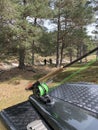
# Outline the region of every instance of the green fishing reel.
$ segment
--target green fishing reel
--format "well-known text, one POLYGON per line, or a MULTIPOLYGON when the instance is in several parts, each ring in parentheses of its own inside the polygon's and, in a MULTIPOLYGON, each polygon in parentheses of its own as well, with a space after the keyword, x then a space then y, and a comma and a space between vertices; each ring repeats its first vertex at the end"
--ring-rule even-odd
POLYGON ((38 81, 33 84, 32 85, 29 89, 30 90, 34 91, 33 92, 34 97, 35 97, 44 103, 47 104, 47 103, 50 104, 53 102, 51 97, 48 95, 49 89, 47 85, 45 84, 47 83, 41 83, 38 81))
POLYGON ((40 83, 42 84, 38 85, 39 93, 40 96, 44 96, 44 95, 48 94, 49 89, 47 85, 44 83, 40 83))
POLYGON ((40 83, 38 80, 34 85, 33 83, 32 90, 34 95, 39 97, 44 96, 48 94, 49 90, 48 85, 47 87, 46 83, 40 83))

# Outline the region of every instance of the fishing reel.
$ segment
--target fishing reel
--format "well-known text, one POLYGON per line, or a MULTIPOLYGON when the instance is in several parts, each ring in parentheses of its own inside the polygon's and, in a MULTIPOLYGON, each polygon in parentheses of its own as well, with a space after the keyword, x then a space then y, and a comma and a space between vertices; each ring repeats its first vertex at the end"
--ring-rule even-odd
POLYGON ((50 103, 51 101, 51 99, 49 95, 48 94, 49 90, 48 86, 44 83, 41 83, 38 81, 33 84, 31 84, 30 88, 27 90, 32 90, 33 91, 33 95, 37 98, 41 100, 42 102, 46 103, 50 103))

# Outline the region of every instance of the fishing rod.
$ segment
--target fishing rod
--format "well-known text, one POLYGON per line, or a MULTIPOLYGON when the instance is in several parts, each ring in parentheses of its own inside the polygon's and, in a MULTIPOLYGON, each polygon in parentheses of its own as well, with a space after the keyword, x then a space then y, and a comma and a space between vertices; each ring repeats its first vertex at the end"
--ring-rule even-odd
POLYGON ((52 79, 57 75, 60 73, 66 68, 70 66, 84 58, 98 50, 98 47, 95 48, 82 56, 74 60, 70 63, 66 65, 65 65, 62 67, 52 72, 51 72, 48 74, 39 79, 35 82, 33 83, 31 83, 24 89, 28 90, 32 90, 34 95, 38 95, 36 96, 41 97, 48 94, 48 87, 45 82, 47 82, 47 80, 52 79))

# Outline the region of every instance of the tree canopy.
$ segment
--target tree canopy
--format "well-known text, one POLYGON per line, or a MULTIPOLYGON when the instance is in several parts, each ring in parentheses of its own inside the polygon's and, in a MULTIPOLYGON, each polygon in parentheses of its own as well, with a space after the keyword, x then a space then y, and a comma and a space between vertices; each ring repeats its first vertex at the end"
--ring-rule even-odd
POLYGON ((25 66, 25 60, 26 56, 31 58, 29 58, 32 64, 34 64, 34 57, 36 53, 43 56, 54 55, 56 55, 56 66, 60 66, 62 63, 63 59, 65 56, 69 56, 71 62, 73 56, 75 57, 81 56, 87 49, 90 44, 88 44, 90 40, 91 39, 87 36, 86 27, 91 21, 92 19, 92 9, 87 0, 54 0, 2 0, 0 2, 0 49, 2 54, 1 57, 4 54, 8 56, 9 52, 10 53, 17 55, 19 62, 19 68, 23 69, 25 66), (55 26, 58 27, 51 31, 53 32, 48 32, 48 30, 44 25, 47 19, 50 23, 50 24, 54 23, 55 26))

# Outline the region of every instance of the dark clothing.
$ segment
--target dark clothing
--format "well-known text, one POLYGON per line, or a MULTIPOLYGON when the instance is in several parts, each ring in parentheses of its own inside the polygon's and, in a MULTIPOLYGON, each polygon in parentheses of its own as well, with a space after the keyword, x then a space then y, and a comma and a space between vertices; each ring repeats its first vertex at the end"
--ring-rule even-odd
POLYGON ((47 61, 48 60, 44 59, 44 65, 46 65, 47 61))

